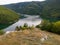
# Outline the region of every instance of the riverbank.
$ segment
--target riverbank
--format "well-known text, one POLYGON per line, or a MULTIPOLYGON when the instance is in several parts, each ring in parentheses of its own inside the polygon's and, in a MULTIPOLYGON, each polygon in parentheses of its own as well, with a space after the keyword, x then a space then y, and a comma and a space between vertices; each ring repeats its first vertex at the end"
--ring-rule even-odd
POLYGON ((6 28, 10 25, 12 24, 0 24, 0 30, 6 28))

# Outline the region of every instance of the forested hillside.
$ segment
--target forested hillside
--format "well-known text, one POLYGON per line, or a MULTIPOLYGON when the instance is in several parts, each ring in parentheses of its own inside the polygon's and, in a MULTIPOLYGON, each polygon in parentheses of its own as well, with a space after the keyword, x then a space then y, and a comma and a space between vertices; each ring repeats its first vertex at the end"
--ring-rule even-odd
POLYGON ((6 5, 5 6, 17 12, 18 13, 26 14, 33 15, 40 15, 42 18, 51 20, 53 21, 60 20, 60 1, 58 0, 45 0, 47 1, 40 2, 36 1, 38 2, 32 1, 34 2, 26 2, 18 3, 14 4, 6 5), (54 20, 52 20, 52 19, 53 19, 54 20))
POLYGON ((5 6, 0 6, 0 28, 5 27, 10 24, 12 24, 12 23, 17 21, 19 19, 19 15, 15 12, 9 9, 4 7, 5 6))
POLYGON ((54 20, 55 21, 56 20, 60 20, 60 1, 58 0, 46 0, 45 5, 44 3, 43 8, 41 16, 44 18, 49 19, 53 21, 54 20))
POLYGON ((31 15, 29 14, 33 15, 37 15, 38 14, 39 15, 42 9, 42 7, 40 3, 42 2, 38 2, 32 1, 34 2, 26 2, 18 3, 14 4, 6 5, 5 6, 17 12, 18 13, 27 14, 31 15))

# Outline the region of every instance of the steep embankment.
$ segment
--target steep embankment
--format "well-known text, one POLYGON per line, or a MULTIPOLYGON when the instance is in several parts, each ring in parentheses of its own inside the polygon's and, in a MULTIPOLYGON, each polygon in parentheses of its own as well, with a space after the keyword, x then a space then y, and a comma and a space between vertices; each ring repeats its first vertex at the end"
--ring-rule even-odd
POLYGON ((48 32, 42 31, 39 29, 35 29, 37 28, 31 30, 29 29, 25 30, 21 31, 23 30, 12 32, 7 34, 7 33, 1 36, 0 39, 0 45, 60 45, 60 35, 53 34, 48 32))
POLYGON ((0 6, 0 29, 5 27, 10 24, 17 21, 19 19, 19 15, 15 12, 3 6, 0 6))

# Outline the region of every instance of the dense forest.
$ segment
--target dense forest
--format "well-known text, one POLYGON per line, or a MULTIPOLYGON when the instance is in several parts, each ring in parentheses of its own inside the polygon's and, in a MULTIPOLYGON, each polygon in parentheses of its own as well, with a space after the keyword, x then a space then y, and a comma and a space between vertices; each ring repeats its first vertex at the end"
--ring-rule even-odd
POLYGON ((15 22, 19 19, 19 15, 15 12, 3 6, 0 6, 0 29, 5 27, 13 23, 14 22, 15 22))

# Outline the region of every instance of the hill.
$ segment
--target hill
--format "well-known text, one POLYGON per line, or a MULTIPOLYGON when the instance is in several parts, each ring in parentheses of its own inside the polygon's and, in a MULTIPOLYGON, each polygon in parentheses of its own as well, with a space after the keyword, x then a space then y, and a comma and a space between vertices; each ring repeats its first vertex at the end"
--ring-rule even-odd
POLYGON ((17 12, 18 13, 26 14, 33 15, 40 15, 42 18, 47 19, 53 21, 55 21, 60 20, 60 4, 59 6, 60 2, 59 0, 45 0, 47 1, 40 2, 36 1, 35 3, 35 1, 29 2, 25 2, 12 4, 6 5, 5 6, 17 12))
POLYGON ((19 15, 15 12, 3 6, 0 6, 0 29, 6 27, 8 25, 12 24, 12 23, 17 21, 19 19, 19 15))
POLYGON ((12 4, 6 5, 5 6, 17 12, 18 13, 24 14, 28 14, 31 15, 29 14, 34 15, 39 15, 42 9, 41 2, 35 1, 37 2, 33 1, 31 2, 24 2, 12 4))
POLYGON ((46 0, 45 5, 44 3, 43 8, 41 16, 42 17, 46 19, 48 19, 52 21, 59 20, 60 20, 60 4, 59 6, 60 2, 59 0, 46 0))
POLYGON ((44 31, 42 31, 39 29, 35 29, 37 28, 31 30, 29 29, 25 30, 21 31, 23 30, 18 31, 14 31, 13 33, 13 31, 9 33, 3 34, 5 35, 0 36, 0 45, 60 45, 60 35, 58 35, 44 31))

